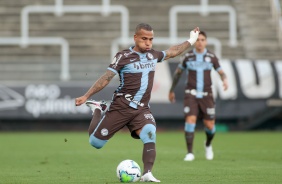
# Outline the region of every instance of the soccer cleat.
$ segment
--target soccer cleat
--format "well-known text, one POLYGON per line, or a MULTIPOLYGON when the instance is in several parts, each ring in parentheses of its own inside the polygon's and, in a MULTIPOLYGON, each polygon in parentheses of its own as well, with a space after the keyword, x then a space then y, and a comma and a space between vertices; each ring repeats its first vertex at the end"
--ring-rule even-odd
POLYGON ((161 182, 161 181, 156 179, 152 174, 151 172, 148 172, 142 176, 140 180, 140 182, 161 182))
POLYGON ((214 154, 213 152, 212 145, 208 146, 207 147, 205 143, 205 155, 207 160, 213 160, 214 154))
POLYGON ((84 103, 91 109, 91 110, 94 114, 95 109, 98 109, 102 111, 100 112, 104 112, 107 108, 107 102, 103 100, 102 101, 88 100, 84 103))
POLYGON ((195 158, 193 153, 190 153, 186 154, 186 155, 184 159, 184 161, 193 161, 195 158))

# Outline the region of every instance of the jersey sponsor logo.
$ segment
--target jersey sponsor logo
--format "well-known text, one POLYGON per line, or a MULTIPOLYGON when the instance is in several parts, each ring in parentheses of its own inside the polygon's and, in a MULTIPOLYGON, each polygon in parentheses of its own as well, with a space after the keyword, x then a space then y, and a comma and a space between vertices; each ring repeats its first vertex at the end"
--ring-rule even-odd
POLYGON ((103 136, 107 136, 108 134, 108 130, 105 128, 104 127, 101 131, 101 135, 103 136))
POLYGON ((199 62, 194 61, 190 62, 187 62, 187 68, 190 69, 194 70, 198 70, 199 68, 205 70, 211 70, 212 68, 212 66, 213 64, 209 62, 199 62))
POLYGON ((129 53, 124 53, 124 56, 127 57, 133 53, 134 52, 127 52, 129 53))
POLYGON ((125 96, 126 100, 131 101, 133 100, 133 96, 129 94, 126 94, 125 96))
POLYGON ((129 62, 132 62, 136 60, 138 58, 134 58, 129 60, 131 61, 129 62))
POLYGON ((125 97, 125 99, 138 105, 142 107, 144 106, 144 103, 139 102, 141 101, 134 100, 132 95, 128 94, 126 94, 125 97))
POLYGON ((144 64, 140 63, 134 63, 134 68, 138 69, 136 70, 143 69, 148 69, 153 68, 151 69, 155 70, 155 64, 153 63, 148 63, 144 64))

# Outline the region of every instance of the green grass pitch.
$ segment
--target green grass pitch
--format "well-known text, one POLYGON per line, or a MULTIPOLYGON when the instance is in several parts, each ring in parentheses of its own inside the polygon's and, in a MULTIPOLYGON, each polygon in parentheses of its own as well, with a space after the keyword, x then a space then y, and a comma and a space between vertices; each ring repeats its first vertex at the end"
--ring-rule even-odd
MULTIPOLYGON (((0 132, 0 184, 76 184, 80 183, 91 184, 107 184, 120 183, 116 176, 116 168, 119 162, 125 159, 133 159, 143 168, 141 153, 142 151, 142 142, 131 138, 128 132, 118 132, 101 150, 97 150, 88 145, 88 132, 0 132)), ((205 137, 204 132, 196 132, 195 137, 194 148, 195 160, 192 162, 184 162, 183 159, 186 153, 186 149, 183 132, 179 131, 161 131, 157 133, 157 156, 153 170, 154 176, 166 184, 221 183, 227 184, 234 183, 282 183, 282 132, 227 132, 217 133, 214 140, 213 145, 215 156, 214 160, 210 161, 205 160, 204 153, 204 141, 205 137)))

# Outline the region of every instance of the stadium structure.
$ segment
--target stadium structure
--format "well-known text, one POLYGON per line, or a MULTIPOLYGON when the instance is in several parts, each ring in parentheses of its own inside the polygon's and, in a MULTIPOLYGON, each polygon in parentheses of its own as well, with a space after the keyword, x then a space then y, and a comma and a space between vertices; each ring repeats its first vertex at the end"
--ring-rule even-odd
MULTIPOLYGON (((227 1, 223 0, 176 0, 172 1, 164 0, 144 1, 130 0, 79 0, 26 0, 22 1, 14 0, 0 0, 1 5, 0 38, 0 81, 0 130, 22 129, 33 127, 39 129, 44 128, 79 129, 84 121, 86 127, 91 117, 90 110, 85 106, 75 108, 74 99, 84 93, 106 70, 116 52, 132 45, 135 26, 141 22, 149 23, 153 27, 155 35, 154 44, 154 49, 159 50, 167 49, 170 45, 182 42, 188 38, 190 30, 197 26, 208 34, 208 48, 218 56, 221 64, 229 79, 230 87, 227 92, 223 92, 217 75, 213 73, 216 104, 217 122, 224 127, 231 130, 282 129, 282 21, 281 8, 282 0, 258 0, 254 1, 234 0, 227 1)), ((177 128, 179 122, 183 123, 183 111, 182 102, 186 77, 183 75, 176 91, 178 101, 174 104, 170 104, 167 97, 173 73, 179 62, 179 56, 159 65, 157 69, 151 103, 152 112, 161 125, 177 128)), ((119 84, 117 77, 104 90, 92 98, 99 99, 110 99, 112 94, 119 84)))

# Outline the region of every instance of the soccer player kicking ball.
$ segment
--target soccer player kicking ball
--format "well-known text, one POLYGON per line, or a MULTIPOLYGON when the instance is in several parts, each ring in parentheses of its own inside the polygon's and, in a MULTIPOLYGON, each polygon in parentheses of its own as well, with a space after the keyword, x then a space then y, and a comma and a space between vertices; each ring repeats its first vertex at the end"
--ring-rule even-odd
POLYGON ((196 42, 199 32, 198 27, 190 32, 190 38, 182 43, 171 47, 164 51, 156 51, 152 49, 154 34, 152 27, 144 23, 137 25, 133 39, 134 39, 135 45, 125 50, 118 52, 104 74, 100 77, 84 95, 75 99, 75 104, 78 106, 85 103, 90 107, 93 112, 93 116, 88 130, 89 134, 89 141, 92 146, 98 149, 102 148, 107 142, 117 132, 125 126, 130 130, 132 138, 140 139, 144 143, 142 158, 144 166, 143 175, 140 180, 144 182, 161 182, 152 175, 152 170, 156 156, 156 150, 155 146, 156 138, 156 123, 148 105, 150 100, 156 66, 157 63, 179 55, 196 42), (88 100, 92 96, 107 86, 112 79, 117 73, 120 78, 120 84, 114 93, 109 107, 106 103, 88 100))
POLYGON ((202 116, 205 127, 205 131, 207 139, 205 143, 206 159, 211 160, 213 159, 214 155, 211 143, 215 134, 216 129, 215 126, 215 105, 214 101, 211 87, 212 83, 211 78, 211 71, 213 67, 216 70, 220 76, 223 83, 224 90, 227 90, 228 84, 226 76, 220 65, 218 60, 215 54, 206 49, 207 41, 207 37, 205 32, 200 31, 198 38, 195 44, 195 48, 192 50, 187 52, 182 58, 180 63, 174 74, 173 81, 169 94, 169 99, 171 102, 175 102, 175 94, 173 91, 183 71, 186 70, 187 76, 187 84, 185 90, 184 106, 185 122, 185 138, 187 146, 187 153, 184 159, 186 161, 193 161, 195 158, 193 152, 193 147, 194 133, 198 114, 202 116))

